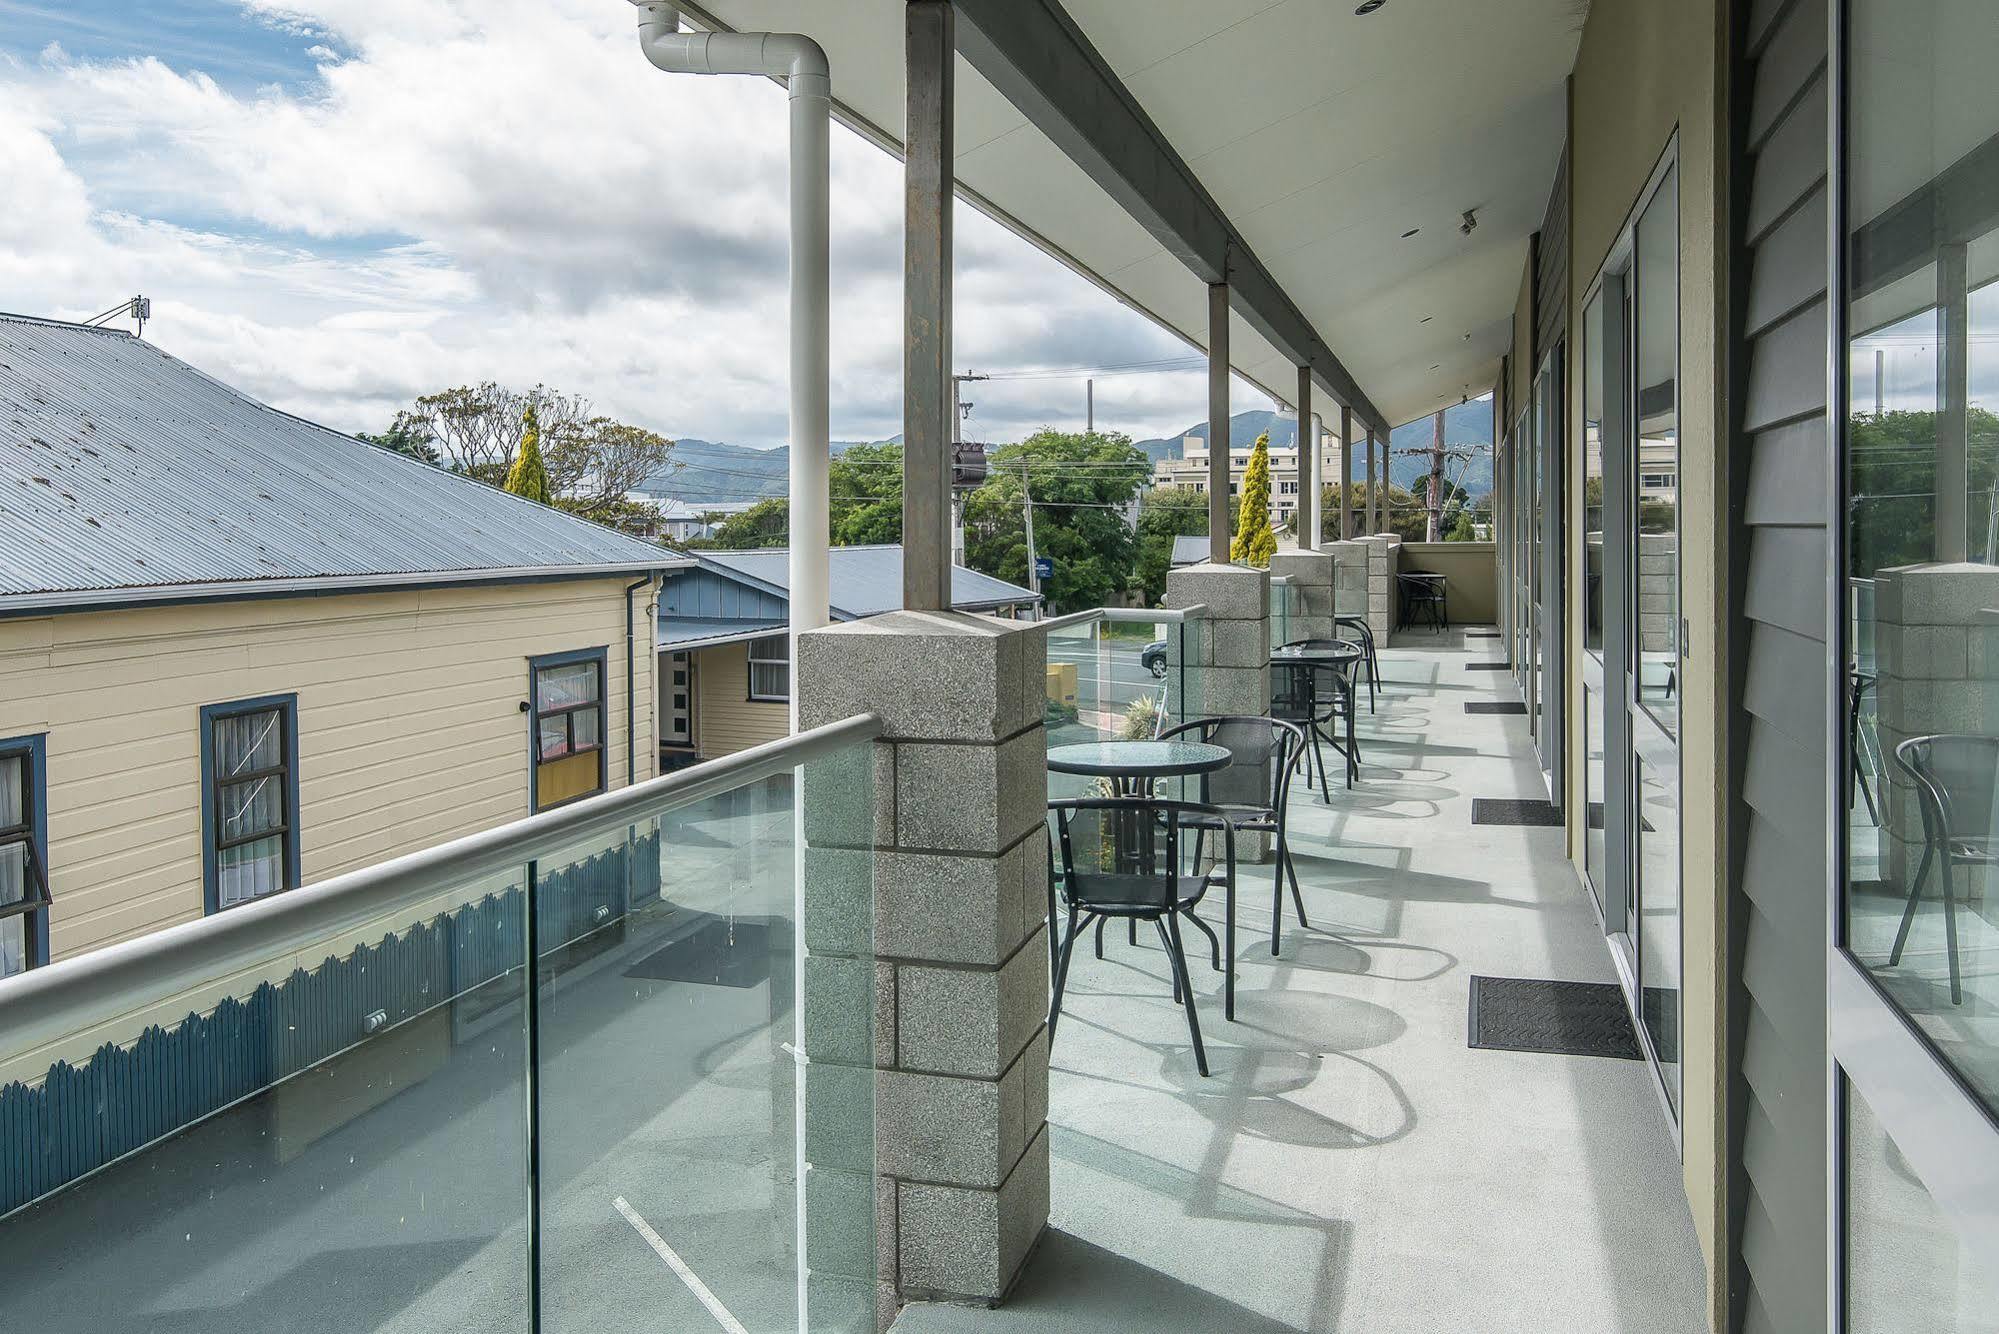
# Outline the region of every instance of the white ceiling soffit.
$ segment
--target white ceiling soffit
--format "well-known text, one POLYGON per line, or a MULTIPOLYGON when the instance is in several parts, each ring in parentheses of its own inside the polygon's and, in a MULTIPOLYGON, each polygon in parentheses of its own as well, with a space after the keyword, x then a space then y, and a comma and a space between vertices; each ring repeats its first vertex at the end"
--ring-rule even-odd
MULTIPOLYGON (((1492 386, 1507 346, 1530 234, 1539 226, 1565 134, 1565 78, 1572 66, 1588 0, 1393 0, 1365 17, 1340 0, 1065 0, 1067 10, 1314 327, 1392 424, 1410 420, 1492 386), (1468 237, 1458 231, 1462 211, 1476 208, 1479 227, 1468 237)), ((1201 349, 1206 347, 1206 287, 961 58, 957 72, 956 170, 962 191, 976 204, 1201 349)), ((805 31, 828 50, 836 101, 894 147, 903 121, 903 0, 703 0, 686 11, 739 30, 805 31)), ((1237 372, 1281 402, 1296 394, 1293 363, 1239 317, 1231 322, 1231 359, 1237 372)))

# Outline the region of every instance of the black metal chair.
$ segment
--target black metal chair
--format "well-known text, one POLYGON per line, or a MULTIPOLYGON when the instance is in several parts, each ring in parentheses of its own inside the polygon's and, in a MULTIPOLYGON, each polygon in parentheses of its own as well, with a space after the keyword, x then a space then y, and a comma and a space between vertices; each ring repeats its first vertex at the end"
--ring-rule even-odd
POLYGON ((1367 673, 1370 701, 1370 713, 1376 712, 1379 680, 1379 671, 1375 640, 1365 616, 1348 614, 1334 616, 1335 631, 1350 631, 1354 642, 1359 643, 1363 650, 1362 665, 1367 673))
POLYGON ((1397 572, 1396 579, 1401 609, 1400 624, 1405 627, 1414 625, 1419 618, 1427 618, 1432 626, 1440 631, 1447 630, 1449 625, 1445 577, 1434 572, 1412 570, 1397 572))
MULTIPOLYGON (((1354 729, 1357 691, 1352 664, 1307 660, 1273 664, 1272 717, 1296 725, 1305 732, 1311 745, 1305 752, 1308 786, 1315 768, 1323 797, 1330 802, 1330 790, 1321 745, 1330 745, 1344 760, 1346 786, 1350 788, 1359 774, 1359 749, 1354 729), (1340 728, 1344 741, 1325 730, 1329 727, 1340 728)), ((1285 644, 1283 648, 1310 651, 1340 645, 1345 641, 1308 639, 1285 644)))
MULTIPOLYGON (((1260 716, 1219 716, 1182 723, 1162 734, 1162 741, 1184 735, 1230 751, 1232 758, 1229 766, 1200 776, 1200 800, 1221 810, 1228 825, 1238 832, 1272 833, 1275 841, 1271 953, 1279 954, 1284 888, 1287 878, 1300 927, 1309 926, 1287 837, 1289 788, 1307 741, 1304 730, 1291 722, 1260 716)), ((1213 827, 1207 816, 1183 822, 1198 829, 1213 827)), ((1200 848, 1194 853, 1198 865, 1200 848)))
POLYGON ((1905 739, 1894 751, 1895 762, 1915 784, 1924 830, 1925 850, 1907 899, 1889 961, 1898 964, 1933 860, 1939 863, 1945 914, 1946 943, 1952 1004, 1963 1003, 1955 915, 1956 888, 1952 872, 1957 865, 1999 867, 1999 737, 1959 734, 1939 734, 1905 739))
MULTIPOLYGON (((1236 867, 1235 831, 1221 806, 1148 797, 1121 797, 1053 801, 1055 829, 1050 845, 1049 915, 1054 972, 1048 1024, 1050 1043, 1054 1039, 1076 938, 1094 923, 1106 919, 1152 922, 1166 949, 1173 977, 1174 1000, 1184 1005, 1199 1073, 1209 1075, 1194 996, 1185 961, 1179 919, 1198 906, 1213 883, 1233 897, 1236 867), (1220 833, 1225 867, 1220 876, 1199 870, 1196 849, 1208 832, 1220 833), (1058 911, 1066 907, 1066 928, 1055 946, 1058 911), (1191 871, 1183 869, 1183 855, 1194 864, 1191 871)), ((1231 1015, 1233 1002, 1234 912, 1226 913, 1228 970, 1224 986, 1231 1015)))
POLYGON ((1857 787, 1872 823, 1879 827, 1880 818, 1870 782, 1866 760, 1862 752, 1864 737, 1861 721, 1866 695, 1873 685, 1876 677, 1853 667, 1849 672, 1848 687, 1847 737, 1850 761, 1850 777, 1848 803, 1850 809, 1853 788, 1857 787))

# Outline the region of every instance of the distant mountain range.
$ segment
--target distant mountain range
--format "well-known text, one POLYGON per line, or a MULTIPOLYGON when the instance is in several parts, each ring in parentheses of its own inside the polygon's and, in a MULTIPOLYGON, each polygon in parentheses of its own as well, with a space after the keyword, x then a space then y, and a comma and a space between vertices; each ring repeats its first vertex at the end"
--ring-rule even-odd
MULTIPOLYGON (((690 503, 746 501, 787 494, 788 486, 788 447, 762 449, 686 437, 676 441, 673 458, 680 465, 640 486, 646 493, 690 503)), ((1469 493, 1480 496, 1492 490, 1492 407, 1490 401, 1475 401, 1446 409, 1446 440, 1448 444, 1484 446, 1484 452, 1466 468, 1462 482, 1469 493)), ((1395 429, 1391 442, 1390 479, 1394 485, 1412 488, 1428 469, 1425 461, 1401 451, 1428 445, 1432 438, 1432 420, 1424 418, 1395 429)), ((1231 446, 1249 448, 1261 433, 1268 432, 1274 449, 1295 445, 1295 418, 1267 411, 1245 411, 1230 418, 1231 446)), ((1181 457, 1184 437, 1206 441, 1207 423, 1202 421, 1173 437, 1142 440, 1135 443, 1152 460, 1181 457)), ((837 441, 830 446, 835 455, 861 442, 837 441)), ((1363 460, 1356 458, 1356 472, 1364 475, 1363 460)))
MULTIPOLYGON (((756 448, 686 437, 676 440, 672 458, 680 465, 650 479, 638 488, 647 494, 694 504, 746 501, 785 495, 788 490, 788 447, 756 448)), ((836 455, 860 442, 832 441, 831 452, 836 455)))

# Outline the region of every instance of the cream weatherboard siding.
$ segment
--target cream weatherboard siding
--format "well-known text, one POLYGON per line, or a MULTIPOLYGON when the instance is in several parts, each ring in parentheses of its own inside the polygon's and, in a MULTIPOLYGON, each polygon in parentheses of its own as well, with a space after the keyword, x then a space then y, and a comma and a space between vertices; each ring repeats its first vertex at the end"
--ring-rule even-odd
POLYGON ((748 644, 734 643, 703 649, 693 653, 695 680, 694 741, 701 759, 717 758, 785 736, 789 731, 789 712, 787 703, 748 700, 748 644))
MULTIPOLYGON (((51 959, 59 959, 201 916, 203 908, 199 722, 201 706, 260 696, 297 694, 301 872, 306 884, 529 814, 528 658, 596 646, 605 649, 607 767, 611 787, 627 782, 625 695, 625 578, 183 605, 0 620, 0 735, 46 733, 51 959)), ((648 641, 635 655, 639 778, 654 772, 652 655, 648 641)), ((635 623, 649 641, 653 618, 649 592, 633 593, 635 623)))

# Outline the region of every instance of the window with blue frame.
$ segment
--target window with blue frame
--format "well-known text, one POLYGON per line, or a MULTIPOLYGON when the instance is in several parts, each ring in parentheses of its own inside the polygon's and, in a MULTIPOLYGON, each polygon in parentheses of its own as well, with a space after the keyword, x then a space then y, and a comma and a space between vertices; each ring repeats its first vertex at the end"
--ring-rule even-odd
POLYGON ((50 902, 45 856, 46 836, 45 781, 41 737, 0 740, 0 977, 10 976, 47 961, 47 912, 50 902))
POLYGON ((205 895, 207 911, 212 913, 297 887, 301 882, 299 848, 296 695, 285 695, 207 706, 201 710, 205 895))

